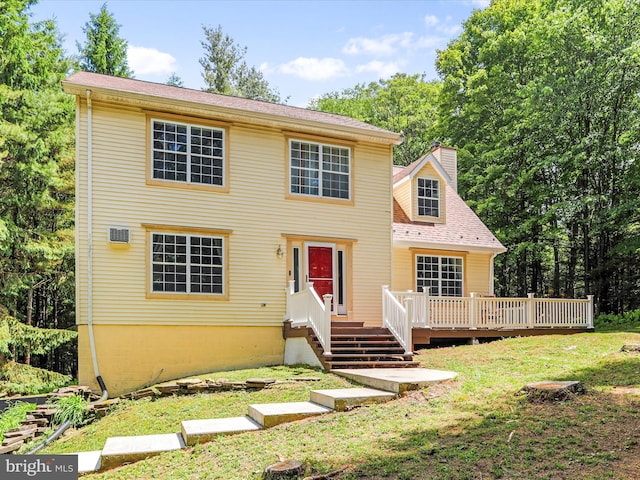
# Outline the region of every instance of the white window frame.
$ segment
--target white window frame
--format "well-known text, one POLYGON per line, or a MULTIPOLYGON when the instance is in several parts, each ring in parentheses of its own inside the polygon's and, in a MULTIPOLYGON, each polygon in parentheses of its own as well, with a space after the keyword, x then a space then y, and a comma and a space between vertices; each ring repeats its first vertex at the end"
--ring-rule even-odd
POLYGON ((292 138, 289 142, 289 194, 295 196, 330 199, 345 201, 350 201, 352 197, 352 149, 347 146, 316 142, 292 138), (293 165, 294 142, 301 145, 312 145, 318 147, 318 168, 316 169, 301 165, 297 166, 293 165), (342 172, 324 168, 324 157, 329 149, 338 149, 347 151, 347 172, 342 172), (347 178, 347 197, 324 195, 324 174, 347 178), (299 176, 294 177, 293 173, 293 169, 317 172, 317 185, 294 185, 294 179, 304 178, 299 176), (295 187, 301 188, 317 188, 317 194, 296 192, 293 191, 295 187))
MULTIPOLYGON (((440 218, 441 214, 441 183, 439 179, 430 177, 418 177, 416 183, 416 190, 417 204, 416 204, 418 216, 423 217, 440 218), (420 210, 421 206, 420 205, 421 200, 428 202, 432 202, 436 204, 437 215, 420 214, 420 210), (435 182, 435 187, 437 188, 437 192, 436 196, 430 196, 420 195, 420 190, 421 188, 433 190, 433 186, 427 187, 428 186, 421 187, 420 185, 421 181, 426 182, 435 182)), ((427 207, 425 205, 424 209, 433 209, 433 206, 427 207)))
MULTIPOLYGON (((430 279, 437 281, 437 293, 433 293, 430 288, 429 294, 435 296, 460 297, 464 297, 464 258, 459 256, 443 256, 427 254, 416 254, 414 259, 415 269, 415 285, 418 292, 424 291, 424 287, 419 284, 419 261, 421 257, 426 258, 437 259, 438 270, 436 279, 430 279), (459 274, 460 278, 448 279, 450 278, 444 278, 443 261, 450 261, 452 260, 459 264, 460 269, 459 274), (443 295, 443 282, 459 282, 460 288, 460 295, 453 295, 449 294, 443 295)), ((456 288, 457 287, 445 286, 446 289, 456 288)))
POLYGON ((154 181, 169 182, 180 184, 188 184, 218 188, 226 186, 226 134, 225 129, 199 124, 181 122, 159 118, 150 118, 150 147, 151 157, 150 161, 151 177, 154 181), (175 153, 170 150, 164 149, 156 149, 155 144, 155 126, 156 122, 178 126, 186 127, 187 131, 186 136, 186 152, 178 152, 186 156, 186 180, 169 179, 156 176, 155 157, 155 152, 168 153, 175 153), (221 160, 221 175, 217 175, 213 177, 214 180, 219 177, 221 178, 221 183, 212 183, 193 181, 192 176, 194 164, 193 157, 200 156, 210 159, 212 163, 210 168, 214 169, 213 162, 217 160, 221 160), (192 152, 194 134, 192 132, 193 128, 209 130, 215 133, 219 133, 222 138, 216 138, 212 136, 212 155, 203 155, 192 152), (214 145, 216 140, 220 141, 221 145, 219 148, 214 145), (221 154, 217 155, 213 154, 217 150, 221 150, 221 154))
MULTIPOLYGON (((150 231, 150 259, 150 285, 151 293, 155 294, 184 295, 203 295, 224 296, 226 293, 225 289, 226 275, 226 248, 225 243, 227 239, 223 236, 192 234, 186 233, 162 231, 150 231), (153 276, 157 273, 153 267, 157 265, 185 265, 185 279, 186 287, 185 291, 168 290, 164 289, 160 290, 155 290, 156 283, 153 276), (159 235, 173 237, 185 237, 185 262, 169 261, 158 261, 154 259, 154 254, 159 253, 154 250, 155 243, 154 240, 154 235, 159 235), (214 246, 210 247, 220 249, 220 263, 196 263, 192 261, 192 257, 196 255, 192 250, 194 238, 203 239, 210 239, 214 241, 219 241, 219 246, 214 246), (201 276, 220 276, 220 292, 211 292, 193 291, 193 285, 191 278, 194 274, 191 268, 195 266, 203 268, 220 269, 220 275, 212 273, 208 274, 196 273, 201 276)), ((163 251, 162 254, 165 255, 170 252, 163 251)), ((161 272, 170 274, 172 272, 161 272)), ((166 284, 163 280, 162 285, 166 284)))

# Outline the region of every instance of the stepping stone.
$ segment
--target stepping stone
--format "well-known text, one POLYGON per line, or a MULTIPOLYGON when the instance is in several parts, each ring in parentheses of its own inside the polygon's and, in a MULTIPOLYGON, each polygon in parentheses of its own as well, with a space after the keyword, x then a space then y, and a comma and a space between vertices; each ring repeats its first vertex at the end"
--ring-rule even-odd
POLYGON ((249 416, 266 428, 272 427, 279 424, 298 420, 331 412, 330 408, 310 402, 289 402, 287 403, 257 404, 249 405, 249 416))
POLYGON ((78 455, 78 473, 81 474, 95 472, 99 471, 101 467, 101 451, 90 451, 86 452, 81 452, 68 455, 78 455))
POLYGON ((421 368, 373 368, 371 369, 333 369, 332 373, 342 376, 366 386, 382 390, 400 394, 410 390, 414 390, 434 384, 454 379, 458 374, 450 371, 433 370, 421 368))
POLYGON ((249 417, 236 417, 216 419, 196 420, 183 421, 181 425, 182 435, 184 441, 187 446, 193 446, 199 443, 203 443, 211 441, 217 436, 227 434, 239 433, 249 431, 258 430, 262 427, 249 417))
POLYGON ((174 434, 169 434, 138 436, 120 437, 111 437, 106 440, 105 445, 102 451, 102 459, 101 464, 102 468, 110 468, 132 462, 138 461, 163 452, 181 449, 185 447, 181 434, 178 433, 174 434))
POLYGON ((310 395, 310 400, 315 403, 319 404, 338 411, 344 411, 350 408, 368 404, 383 403, 395 399, 396 395, 392 393, 369 388, 348 388, 344 389, 320 390, 313 390, 310 395))

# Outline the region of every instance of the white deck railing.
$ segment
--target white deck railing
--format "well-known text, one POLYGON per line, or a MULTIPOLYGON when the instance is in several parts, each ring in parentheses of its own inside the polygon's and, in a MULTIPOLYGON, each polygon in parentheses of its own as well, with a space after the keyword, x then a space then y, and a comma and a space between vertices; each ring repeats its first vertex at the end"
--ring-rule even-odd
POLYGON ((414 308, 414 299, 410 297, 405 297, 402 304, 389 290, 387 286, 383 286, 383 327, 387 327, 405 350, 405 354, 412 354, 412 321, 414 318, 413 312, 414 308))
POLYGON ((287 289, 286 320, 290 320, 293 325, 305 325, 312 328, 323 348, 324 355, 331 355, 331 307, 332 295, 324 295, 322 301, 313 287, 313 282, 308 282, 305 289, 295 293, 294 281, 290 281, 289 288, 287 289))
POLYGON ((593 328, 593 296, 589 295, 586 299, 561 299, 535 298, 534 293, 525 298, 504 298, 480 297, 472 292, 470 297, 441 297, 431 296, 426 293, 406 291, 388 291, 399 303, 411 298, 413 305, 411 316, 411 323, 413 328, 464 328, 491 329, 570 328, 574 327, 593 328))

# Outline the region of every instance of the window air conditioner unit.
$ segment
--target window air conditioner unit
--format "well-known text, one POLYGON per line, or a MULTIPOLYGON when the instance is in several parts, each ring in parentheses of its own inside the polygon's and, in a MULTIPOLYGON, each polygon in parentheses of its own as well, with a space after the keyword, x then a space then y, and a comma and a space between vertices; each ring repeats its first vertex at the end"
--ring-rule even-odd
POLYGON ((109 243, 115 243, 126 244, 130 243, 130 229, 123 227, 115 227, 111 226, 113 227, 109 227, 109 243))

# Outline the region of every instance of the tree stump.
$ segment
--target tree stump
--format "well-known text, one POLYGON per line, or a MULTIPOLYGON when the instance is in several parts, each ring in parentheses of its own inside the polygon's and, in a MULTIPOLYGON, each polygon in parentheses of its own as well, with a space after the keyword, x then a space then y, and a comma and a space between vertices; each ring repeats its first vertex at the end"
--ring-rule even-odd
POLYGON ((263 480, 297 479, 302 477, 304 473, 304 465, 302 462, 293 460, 284 460, 268 466, 265 469, 262 476, 263 480))
POLYGON ((525 392, 529 401, 539 403, 549 401, 563 401, 571 399, 576 395, 585 393, 586 389, 582 383, 577 381, 543 381, 528 384, 521 390, 525 392))

